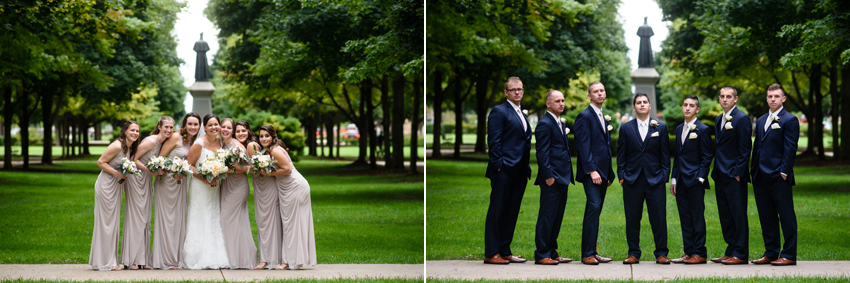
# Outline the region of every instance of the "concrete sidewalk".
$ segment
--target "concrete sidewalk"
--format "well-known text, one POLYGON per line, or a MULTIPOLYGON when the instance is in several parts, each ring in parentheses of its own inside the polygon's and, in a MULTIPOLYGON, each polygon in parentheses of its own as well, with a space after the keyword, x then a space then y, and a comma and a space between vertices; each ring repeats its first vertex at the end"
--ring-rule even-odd
POLYGON ((585 265, 575 261, 570 263, 553 266, 536 265, 533 261, 519 264, 499 265, 493 265, 485 264, 481 261, 471 261, 455 260, 451 261, 426 261, 428 279, 461 279, 468 280, 485 279, 494 280, 515 279, 519 280, 542 279, 603 279, 662 280, 682 278, 719 277, 749 277, 758 276, 763 277, 786 276, 850 277, 850 261, 799 261, 796 266, 746 265, 726 265, 713 263, 694 265, 675 264, 667 265, 656 264, 652 261, 631 265, 624 265, 620 260, 594 266, 585 265))
POLYGON ((150 280, 173 281, 197 280, 214 281, 253 281, 271 279, 275 280, 305 278, 310 279, 359 278, 424 278, 424 264, 321 264, 298 270, 135 270, 113 271, 98 271, 92 270, 90 265, 80 264, 20 264, 18 265, 0 265, 0 280, 17 279, 34 279, 57 280, 86 281, 90 280, 101 281, 143 281, 150 280))

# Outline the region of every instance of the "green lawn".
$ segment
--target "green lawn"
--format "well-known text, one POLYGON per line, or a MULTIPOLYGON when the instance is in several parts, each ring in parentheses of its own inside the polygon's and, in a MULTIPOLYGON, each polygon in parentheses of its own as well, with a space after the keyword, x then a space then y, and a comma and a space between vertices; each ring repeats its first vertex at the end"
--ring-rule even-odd
MULTIPOLYGON (((427 228, 427 260, 483 260, 485 218, 489 202, 490 185, 484 174, 487 164, 485 155, 464 155, 464 157, 483 158, 483 161, 451 161, 429 160, 426 173, 428 186, 426 214, 427 228)), ((798 239, 799 260, 850 260, 850 217, 850 165, 838 165, 827 167, 795 167, 797 182, 794 199, 799 226, 798 239)), ((622 189, 616 182, 608 190, 600 221, 601 225, 598 243, 599 254, 619 260, 625 259, 628 248, 625 239, 625 218, 623 212, 622 189)), ((580 258, 580 245, 585 196, 582 185, 570 185, 567 206, 559 238, 559 254, 575 259, 580 258)), ((512 246, 514 253, 532 259, 535 247, 534 233, 539 203, 539 187, 532 184, 537 172, 536 162, 532 161, 533 176, 526 189, 512 246)), ((720 257, 725 247, 718 218, 714 189, 706 192, 707 249, 710 257, 720 257)), ((682 256, 682 239, 675 198, 667 193, 668 246, 671 258, 682 256)), ((748 208, 750 235, 750 259, 757 259, 764 251, 763 241, 754 198, 750 189, 748 208)), ((654 248, 648 220, 644 211, 641 232, 642 261, 653 260, 652 252, 654 248)))
MULTIPOLYGON (((305 157, 294 165, 310 181, 316 243, 319 263, 423 263, 423 248, 424 238, 423 215, 424 191, 422 175, 410 175, 403 173, 392 173, 377 175, 346 166, 350 161, 329 161, 305 157)), ((86 171, 93 173, 62 173, 0 172, 0 216, 0 264, 88 263, 93 221, 93 187, 99 171, 95 164, 96 156, 71 163, 60 163, 52 168, 86 171)), ((254 220, 253 194, 247 199, 254 236, 257 232, 254 220)))

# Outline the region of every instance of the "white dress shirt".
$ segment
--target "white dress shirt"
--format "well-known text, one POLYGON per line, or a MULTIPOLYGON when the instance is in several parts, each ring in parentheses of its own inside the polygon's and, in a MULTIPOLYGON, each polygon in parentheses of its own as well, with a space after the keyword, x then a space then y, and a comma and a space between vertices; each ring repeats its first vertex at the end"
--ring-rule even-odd
POLYGON ((520 106, 521 105, 517 105, 512 102, 508 100, 509 104, 513 107, 521 122, 523 127, 523 132, 526 132, 528 128, 527 125, 525 118, 525 117, 522 113, 520 106))

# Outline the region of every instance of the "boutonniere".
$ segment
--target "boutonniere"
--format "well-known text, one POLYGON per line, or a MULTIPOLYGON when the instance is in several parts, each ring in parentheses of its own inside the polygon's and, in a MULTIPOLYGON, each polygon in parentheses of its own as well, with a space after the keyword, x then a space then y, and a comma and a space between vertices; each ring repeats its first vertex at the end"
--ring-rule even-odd
POLYGON ((658 124, 657 120, 651 120, 649 123, 650 126, 653 127, 657 127, 658 125, 658 124))
POLYGON ((609 132, 613 130, 613 126, 612 125, 608 125, 607 128, 607 129, 609 132))
POLYGON ((692 132, 692 133, 689 134, 689 139, 697 139, 697 134, 692 132))
POLYGON ((566 120, 565 118, 560 118, 560 122, 563 124, 565 124, 566 120))
POLYGON ((659 132, 653 132, 651 136, 652 137, 658 137, 659 136, 659 132))
POLYGON ((523 114, 528 115, 528 110, 527 109, 523 109, 522 112, 523 114))
POLYGON ((733 128, 733 127, 731 123, 732 122, 727 122, 725 125, 725 129, 728 130, 734 129, 733 128))
POLYGON ((570 133, 570 129, 566 127, 565 127, 564 131, 565 135, 569 134, 570 133))
POLYGON ((610 121, 611 119, 611 117, 609 115, 605 115, 604 117, 605 121, 610 121))
POLYGON ((773 122, 777 122, 779 121, 779 117, 777 116, 773 116, 772 119, 773 122))
POLYGON ((770 128, 773 129, 779 129, 781 128, 779 124, 772 124, 770 128))
POLYGON ((694 132, 698 131, 698 130, 695 124, 692 124, 688 125, 688 127, 689 131, 694 132))
POLYGON ((732 121, 733 117, 730 115, 726 115, 725 118, 727 121, 732 121))

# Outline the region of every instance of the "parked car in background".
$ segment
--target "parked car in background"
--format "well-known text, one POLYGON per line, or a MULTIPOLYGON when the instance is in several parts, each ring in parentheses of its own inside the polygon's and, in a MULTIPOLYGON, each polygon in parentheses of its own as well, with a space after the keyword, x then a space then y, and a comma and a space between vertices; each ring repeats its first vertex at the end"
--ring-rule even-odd
POLYGON ((348 124, 344 134, 344 138, 359 138, 360 136, 359 131, 356 125, 352 123, 353 124, 348 124))

